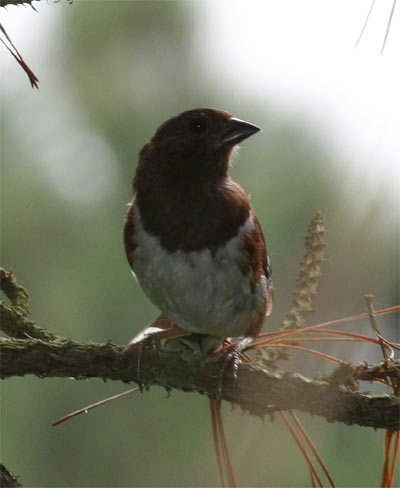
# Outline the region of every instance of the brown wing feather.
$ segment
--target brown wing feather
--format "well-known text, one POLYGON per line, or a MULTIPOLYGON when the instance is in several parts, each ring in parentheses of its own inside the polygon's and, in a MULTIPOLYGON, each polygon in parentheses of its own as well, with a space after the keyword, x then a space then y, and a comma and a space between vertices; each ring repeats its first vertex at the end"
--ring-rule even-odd
POLYGON ((273 300, 272 273, 269 259, 267 254, 267 250, 263 234, 259 223, 253 211, 254 225, 254 230, 250 233, 246 235, 244 242, 247 256, 250 258, 247 264, 247 271, 242 264, 242 272, 246 272, 251 268, 253 272, 252 280, 250 284, 252 292, 255 292, 258 283, 262 276, 265 276, 267 283, 267 289, 264 298, 264 306, 260 310, 259 320, 251 324, 246 335, 254 337, 257 336, 261 329, 265 319, 265 316, 270 314, 272 310, 273 300))
POLYGON ((267 279, 267 283, 268 287, 266 301, 267 299, 267 315, 269 315, 272 311, 274 299, 273 291, 272 276, 272 270, 268 254, 264 236, 262 230, 261 226, 256 216, 254 214, 255 227, 259 234, 261 238, 263 244, 262 259, 262 266, 264 274, 267 279))

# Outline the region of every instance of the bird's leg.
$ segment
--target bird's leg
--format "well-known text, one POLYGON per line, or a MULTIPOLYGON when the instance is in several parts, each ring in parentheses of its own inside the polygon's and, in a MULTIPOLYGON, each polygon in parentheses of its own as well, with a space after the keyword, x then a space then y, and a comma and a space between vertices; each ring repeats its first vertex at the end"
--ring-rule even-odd
POLYGON ((182 329, 174 325, 172 321, 162 314, 161 313, 150 325, 144 329, 133 338, 125 349, 123 354, 128 354, 133 350, 138 349, 137 370, 137 382, 141 391, 143 391, 143 384, 141 380, 141 364, 144 351, 145 348, 150 348, 157 353, 162 340, 181 337, 189 334, 182 329))
POLYGON ((222 350, 218 352, 212 357, 205 361, 208 362, 220 361, 223 363, 219 373, 219 378, 217 394, 218 398, 221 398, 223 381, 227 370, 230 369, 232 375, 234 379, 237 379, 237 375, 238 367, 240 363, 240 356, 243 351, 247 348, 254 338, 251 336, 246 336, 239 341, 226 347, 222 350))

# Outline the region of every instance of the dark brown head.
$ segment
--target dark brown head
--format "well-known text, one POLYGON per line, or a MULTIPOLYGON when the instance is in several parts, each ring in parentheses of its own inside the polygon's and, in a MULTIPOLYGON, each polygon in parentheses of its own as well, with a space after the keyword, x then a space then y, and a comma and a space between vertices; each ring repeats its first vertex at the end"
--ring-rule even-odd
POLYGON ((160 126, 149 143, 145 145, 140 154, 139 169, 147 170, 154 175, 154 170, 161 177, 172 178, 176 181, 180 180, 195 179, 199 181, 217 181, 226 177, 228 172, 230 155, 234 146, 261 129, 252 124, 235 118, 225 111, 208 108, 199 108, 184 112, 170 119, 160 126))

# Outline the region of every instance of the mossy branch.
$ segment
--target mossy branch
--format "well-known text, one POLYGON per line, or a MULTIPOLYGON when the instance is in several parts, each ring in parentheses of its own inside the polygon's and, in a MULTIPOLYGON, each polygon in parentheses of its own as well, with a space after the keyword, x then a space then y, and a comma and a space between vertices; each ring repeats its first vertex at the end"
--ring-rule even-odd
MULTIPOLYGON (((250 413, 262 417, 280 410, 298 410, 325 417, 330 422, 336 421, 351 425, 398 430, 400 426, 399 418, 400 398, 386 395, 373 395, 357 392, 347 385, 350 377, 353 381, 357 381, 357 369, 349 366, 345 375, 335 373, 323 379, 308 379, 297 373, 291 373, 263 368, 249 364, 242 364, 239 368, 237 381, 226 377, 223 385, 222 398, 250 413), (346 377, 346 381, 338 382, 338 377, 346 377)), ((138 351, 133 351, 128 356, 124 354, 124 347, 109 343, 105 344, 81 343, 68 339, 53 341, 8 339, 2 338, 0 342, 1 354, 1 378, 31 374, 43 378, 52 377, 97 378, 129 382, 137 380, 137 366, 138 351)), ((204 365, 204 358, 195 358, 189 362, 182 359, 179 353, 161 350, 159 352, 145 351, 141 364, 141 379, 148 386, 154 385, 211 395, 217 392, 220 367, 218 363, 204 365)), ((392 374, 399 374, 400 364, 397 368, 392 374)), ((369 367, 368 372, 373 371, 373 367, 369 367)))
POLYGON ((34 338, 44 340, 54 340, 58 338, 57 335, 38 326, 31 320, 27 318, 29 311, 29 294, 23 287, 18 284, 12 272, 0 268, 0 277, 1 289, 12 304, 10 306, 0 301, 1 309, 1 330, 11 337, 19 339, 25 339, 34 338))
POLYGON ((11 271, 6 271, 0 267, 0 274, 1 290, 3 291, 14 307, 20 309, 22 315, 29 315, 29 295, 27 291, 21 286, 17 284, 15 277, 11 271))
MULTIPOLYGON (((354 383, 360 378, 372 379, 374 369, 381 371, 383 367, 373 366, 362 369, 349 366, 335 371, 331 376, 320 379, 308 379, 297 373, 290 373, 243 363, 239 368, 237 381, 227 378, 223 385, 222 398, 250 413, 262 417, 280 410, 298 410, 325 417, 329 422, 336 421, 351 425, 399 430, 400 399, 394 396, 382 395, 371 395, 354 391, 354 383)), ((124 346, 108 344, 79 343, 70 339, 33 339, 1 338, 0 342, 1 360, 1 378, 32 374, 42 378, 52 377, 99 378, 126 382, 137 381, 137 367, 138 351, 133 351, 128 355, 124 354, 124 346)), ((209 395, 215 394, 218 388, 220 365, 216 363, 204 365, 204 359, 196 356, 189 362, 183 359, 180 353, 162 350, 157 353, 145 350, 141 364, 141 379, 147 386, 156 385, 171 389, 196 392, 209 395)), ((16 331, 22 318, 13 308, 1 304, 1 311, 9 314, 7 320, 16 322, 9 330, 16 331)), ((393 362, 391 371, 385 371, 385 375, 399 375, 400 365, 393 362)), ((32 323, 34 330, 45 330, 32 323)))

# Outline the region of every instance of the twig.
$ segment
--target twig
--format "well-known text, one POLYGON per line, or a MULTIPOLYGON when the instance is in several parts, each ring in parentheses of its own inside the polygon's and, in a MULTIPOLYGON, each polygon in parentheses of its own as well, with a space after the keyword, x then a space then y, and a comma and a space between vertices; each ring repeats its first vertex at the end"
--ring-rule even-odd
POLYGON ((86 414, 91 410, 114 400, 135 392, 140 391, 140 387, 136 387, 127 390, 123 392, 104 399, 77 410, 59 419, 51 425, 54 427, 72 418, 84 413, 86 414))
POLYGON ((38 88, 38 84, 39 80, 27 64, 10 38, 0 22, 0 31, 4 36, 9 45, 0 37, 0 40, 6 48, 15 59, 20 65, 27 75, 31 84, 32 88, 38 88))
POLYGON ((370 7, 365 20, 358 38, 355 44, 354 49, 356 50, 361 39, 363 35, 369 21, 369 19, 375 4, 375 0, 372 0, 370 7))
POLYGON ((397 0, 393 0, 392 8, 390 13, 386 31, 385 34, 384 39, 381 50, 380 54, 382 55, 386 45, 386 41, 387 41, 391 26, 391 24, 394 12, 396 5, 397 0))
POLYGON ((2 464, 0 462, 0 486, 3 488, 21 488, 22 486, 18 481, 18 477, 16 476, 10 471, 2 464))
POLYGON ((368 311, 370 322, 372 328, 376 334, 380 343, 383 355, 385 360, 389 359, 385 346, 383 342, 381 333, 378 326, 377 322, 375 318, 375 313, 373 307, 373 295, 365 295, 364 297, 367 303, 368 311))
POLYGON ((40 327, 31 320, 28 319, 23 312, 22 313, 18 307, 12 307, 0 302, 0 318, 1 316, 0 326, 1 330, 11 337, 17 339, 28 339, 33 338, 47 341, 51 341, 60 339, 56 334, 40 327))
POLYGON ((22 286, 18 285, 14 275, 11 271, 7 271, 0 267, 0 272, 1 290, 3 291, 14 307, 18 307, 25 315, 29 315, 29 296, 27 291, 22 286))

